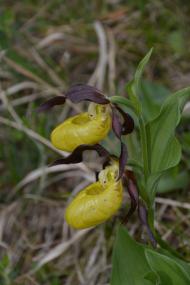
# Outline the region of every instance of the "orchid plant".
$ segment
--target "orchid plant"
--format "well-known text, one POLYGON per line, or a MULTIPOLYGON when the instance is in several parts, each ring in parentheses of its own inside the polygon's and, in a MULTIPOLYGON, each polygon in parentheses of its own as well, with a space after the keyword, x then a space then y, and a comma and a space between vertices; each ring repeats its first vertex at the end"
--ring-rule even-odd
POLYGON ((118 228, 117 236, 114 248, 113 259, 113 267, 111 281, 112 285, 144 285, 158 284, 167 285, 171 284, 176 285, 190 284, 190 265, 183 260, 169 245, 165 243, 156 231, 154 226, 155 216, 155 199, 158 182, 166 171, 179 163, 181 155, 181 147, 175 135, 175 129, 180 120, 184 104, 190 96, 190 87, 186 88, 171 95, 164 102, 158 113, 148 120, 145 115, 141 98, 141 76, 152 52, 152 48, 143 59, 138 66, 133 79, 126 85, 127 97, 119 96, 108 97, 94 87, 82 84, 71 87, 65 94, 53 98, 44 103, 39 107, 39 111, 46 111, 69 100, 74 103, 78 103, 82 101, 90 101, 88 111, 69 118, 56 127, 51 134, 51 142, 56 148, 69 152, 67 157, 56 160, 53 164, 80 163, 83 159, 83 152, 87 150, 95 150, 103 159, 102 169, 97 176, 97 181, 89 185, 78 194, 68 206, 65 213, 65 219, 70 226, 76 229, 82 229, 98 225, 110 219, 122 205, 123 190, 126 186, 130 199, 130 207, 118 228), (130 237, 126 229, 126 225, 130 217, 136 210, 142 224, 145 228, 150 242, 146 245, 139 244, 130 237), (111 128, 117 138, 121 154, 117 157, 104 148, 100 143, 108 134, 111 128), (130 141, 131 132, 135 136, 140 137, 138 152, 126 145, 123 139, 126 135, 126 142, 130 141))

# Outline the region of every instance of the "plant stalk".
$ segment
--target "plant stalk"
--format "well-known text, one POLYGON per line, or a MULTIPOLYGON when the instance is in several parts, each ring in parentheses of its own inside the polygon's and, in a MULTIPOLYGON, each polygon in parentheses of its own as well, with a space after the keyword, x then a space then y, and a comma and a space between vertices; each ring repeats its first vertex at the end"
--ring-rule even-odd
POLYGON ((139 119, 140 131, 141 142, 142 150, 143 163, 144 167, 145 184, 146 186, 146 182, 148 177, 150 173, 150 166, 148 152, 148 148, 147 135, 144 121, 142 117, 142 115, 139 119))

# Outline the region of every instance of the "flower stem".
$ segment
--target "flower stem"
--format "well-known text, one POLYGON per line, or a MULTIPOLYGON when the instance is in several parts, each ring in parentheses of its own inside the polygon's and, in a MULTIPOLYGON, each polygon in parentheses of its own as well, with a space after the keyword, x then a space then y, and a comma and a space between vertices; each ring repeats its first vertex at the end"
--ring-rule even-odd
POLYGON ((147 134, 145 126, 145 123, 142 117, 142 115, 139 119, 140 129, 141 144, 142 148, 142 153, 144 169, 145 182, 146 182, 150 172, 150 166, 148 154, 148 147, 147 134))
POLYGON ((140 131, 141 143, 142 151, 142 155, 144 170, 144 186, 142 190, 141 188, 141 195, 142 197, 145 201, 147 206, 148 212, 148 223, 151 231, 154 236, 156 235, 154 225, 154 204, 151 200, 148 194, 147 183, 148 178, 150 174, 150 161, 149 156, 148 141, 147 137, 148 139, 147 129, 146 129, 144 120, 142 116, 142 114, 139 119, 140 131))

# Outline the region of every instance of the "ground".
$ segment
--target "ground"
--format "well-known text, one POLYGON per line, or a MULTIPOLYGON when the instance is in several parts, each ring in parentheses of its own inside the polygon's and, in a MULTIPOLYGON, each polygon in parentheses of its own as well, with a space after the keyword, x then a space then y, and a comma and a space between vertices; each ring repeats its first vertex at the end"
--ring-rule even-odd
MULTIPOLYGON (((0 255, 2 259, 0 266, 1 284, 9 285, 17 284, 78 285, 107 285, 109 281, 111 269, 111 255, 117 222, 124 215, 130 202, 126 193, 123 206, 118 215, 107 223, 81 233, 69 228, 64 219, 64 210, 73 195, 94 179, 92 172, 99 169, 100 162, 92 154, 86 160, 86 170, 83 164, 75 166, 57 166, 52 169, 47 166, 61 154, 55 150, 49 142, 49 136, 52 128, 69 116, 86 109, 86 104, 75 105, 71 104, 59 107, 54 111, 39 115, 35 111, 38 105, 46 99, 62 93, 72 84, 81 82, 97 86, 109 96, 117 94, 127 96, 125 88, 126 82, 132 78, 138 63, 151 47, 154 47, 153 55, 144 75, 144 80, 145 106, 149 114, 151 104, 159 105, 161 98, 170 92, 190 85, 190 5, 189 1, 168 0, 164 1, 121 1, 117 0, 91 1, 63 1, 59 0, 45 1, 24 0, 26 1, 1 1, 0 10, 0 93, 1 102, 0 109, 0 138, 1 142, 0 155, 0 186, 1 190, 0 203, 0 255)), ((190 197, 189 190, 190 180, 189 171, 190 141, 188 108, 177 130, 177 135, 182 145, 182 159, 179 166, 171 170, 159 186, 156 203, 156 228, 167 242, 181 253, 186 260, 190 261, 190 253, 188 246, 190 239, 189 223, 190 197)), ((135 214, 127 226, 130 232, 137 240, 145 241, 147 237, 143 233, 135 214)), ((119 149, 111 133, 103 144, 112 151, 117 153, 119 149)))

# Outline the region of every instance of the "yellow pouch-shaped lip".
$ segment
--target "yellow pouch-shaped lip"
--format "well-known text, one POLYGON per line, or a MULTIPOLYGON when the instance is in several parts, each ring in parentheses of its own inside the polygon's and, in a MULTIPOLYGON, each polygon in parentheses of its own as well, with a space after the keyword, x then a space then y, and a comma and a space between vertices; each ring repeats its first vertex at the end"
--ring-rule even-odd
POLYGON ((90 118, 89 113, 85 112, 87 113, 82 113, 66 120, 61 124, 54 129, 51 134, 51 141, 54 146, 59 149, 65 151, 71 152, 77 147, 82 144, 93 144, 97 143, 106 137, 111 127, 111 118, 109 114, 100 114, 95 118, 90 118))
POLYGON ((123 189, 122 184, 120 179, 118 182, 109 183, 105 188, 99 181, 92 184, 87 187, 80 192, 73 200, 69 205, 66 210, 65 217, 68 224, 74 228, 78 229, 82 229, 94 226, 104 222, 108 219, 115 214, 116 211, 120 208, 122 201, 123 193, 123 189))

